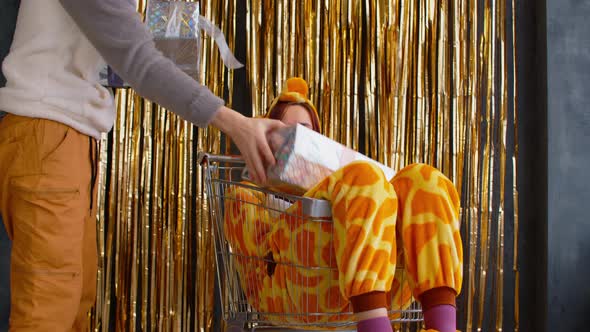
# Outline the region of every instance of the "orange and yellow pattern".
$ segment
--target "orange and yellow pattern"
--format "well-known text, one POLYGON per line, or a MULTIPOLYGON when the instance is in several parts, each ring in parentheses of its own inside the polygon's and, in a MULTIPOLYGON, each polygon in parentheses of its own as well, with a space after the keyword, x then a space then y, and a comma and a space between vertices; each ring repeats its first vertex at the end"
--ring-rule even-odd
MULTIPOLYGON (((453 183, 439 171, 429 165, 415 164, 404 168, 389 182, 378 167, 366 162, 354 162, 333 173, 304 195, 308 197, 330 200, 332 208, 332 222, 310 221, 301 217, 301 205, 291 205, 285 212, 272 215, 265 208, 268 196, 258 191, 236 186, 226 192, 224 233, 232 248, 241 283, 251 305, 262 313, 335 313, 329 320, 340 320, 339 312, 353 311, 349 302, 350 297, 377 291, 386 292, 392 310, 405 308, 423 292, 439 287, 448 287, 459 293, 462 282, 462 245, 459 230, 459 197, 453 183)), ((282 319, 317 323, 318 316, 286 315, 282 319)))

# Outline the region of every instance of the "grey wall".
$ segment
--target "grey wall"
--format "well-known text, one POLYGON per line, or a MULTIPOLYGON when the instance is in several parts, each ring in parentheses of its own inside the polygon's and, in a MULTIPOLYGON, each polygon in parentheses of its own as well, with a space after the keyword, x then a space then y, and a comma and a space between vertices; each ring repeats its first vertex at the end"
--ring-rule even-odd
POLYGON ((588 328, 590 322, 590 217, 588 213, 590 204, 590 176, 588 171, 590 162, 590 0, 546 0, 547 74, 548 160, 547 166, 548 176, 547 278, 548 331, 574 331, 588 328))
MULTIPOLYGON (((0 3, 0 62, 8 52, 10 45, 12 41, 14 26, 16 22, 17 11, 21 0, 1 0, 0 3)), ((4 77, 0 70, 0 86, 4 86, 5 82, 4 77)))

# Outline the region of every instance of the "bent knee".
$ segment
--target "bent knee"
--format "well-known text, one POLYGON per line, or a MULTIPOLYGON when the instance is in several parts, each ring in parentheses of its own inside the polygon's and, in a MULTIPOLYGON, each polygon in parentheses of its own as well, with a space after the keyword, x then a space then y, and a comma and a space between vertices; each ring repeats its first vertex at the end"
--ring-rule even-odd
POLYGON ((387 181, 382 169, 381 169, 374 163, 366 161, 355 161, 345 166, 338 171, 342 173, 342 180, 346 183, 350 185, 356 185, 360 186, 371 185, 384 181, 387 181))

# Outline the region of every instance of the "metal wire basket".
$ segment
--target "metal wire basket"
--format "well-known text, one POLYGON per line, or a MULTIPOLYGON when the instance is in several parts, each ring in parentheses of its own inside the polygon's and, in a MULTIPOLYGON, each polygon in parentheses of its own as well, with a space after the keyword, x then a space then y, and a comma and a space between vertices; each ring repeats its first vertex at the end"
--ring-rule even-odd
MULTIPOLYGON (((220 288, 222 313, 227 331, 281 330, 356 330, 352 308, 339 292, 336 259, 331 249, 333 236, 330 201, 321 200, 279 193, 258 187, 241 180, 246 163, 238 157, 199 153, 199 161, 202 166, 210 216, 214 222, 213 230, 216 255, 218 284, 220 288), (242 231, 253 236, 254 240, 264 242, 269 234, 273 234, 280 223, 289 223, 288 234, 283 234, 288 240, 288 245, 282 249, 282 258, 277 261, 264 245, 258 245, 249 252, 238 250, 240 239, 233 239, 226 220, 236 204, 252 213, 240 215, 242 231), (277 295, 279 305, 273 306, 274 302, 266 303, 264 296, 269 293, 277 295)), ((389 310, 391 320, 396 328, 414 330, 422 320, 421 307, 412 297, 402 266, 398 267, 392 290, 388 296, 391 304, 389 310)))

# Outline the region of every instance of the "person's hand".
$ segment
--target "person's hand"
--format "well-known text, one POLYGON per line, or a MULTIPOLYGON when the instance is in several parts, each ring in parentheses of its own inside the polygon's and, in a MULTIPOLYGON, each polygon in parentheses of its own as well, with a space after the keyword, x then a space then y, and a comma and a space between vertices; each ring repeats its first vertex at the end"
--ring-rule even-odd
POLYGON ((277 120, 248 118, 226 107, 222 107, 216 114, 212 121, 213 125, 229 136, 239 149, 245 161, 250 174, 254 181, 261 183, 266 182, 266 167, 275 164, 275 159, 268 143, 267 136, 271 131, 285 126, 283 123, 277 120))

